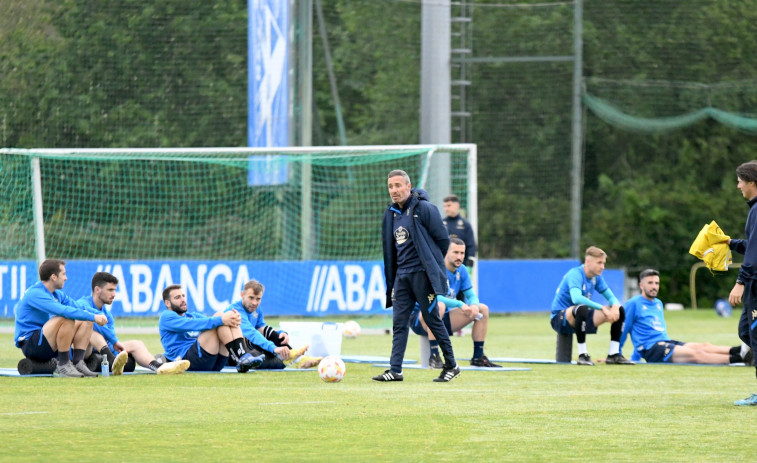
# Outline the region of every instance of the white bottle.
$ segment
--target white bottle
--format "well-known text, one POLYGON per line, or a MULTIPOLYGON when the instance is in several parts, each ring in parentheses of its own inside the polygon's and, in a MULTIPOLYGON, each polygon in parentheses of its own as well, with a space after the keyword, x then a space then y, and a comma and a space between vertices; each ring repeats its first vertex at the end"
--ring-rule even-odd
POLYGON ((103 355, 103 358, 101 364, 101 373, 102 377, 109 377, 110 375, 110 366, 108 360, 107 355, 103 355))

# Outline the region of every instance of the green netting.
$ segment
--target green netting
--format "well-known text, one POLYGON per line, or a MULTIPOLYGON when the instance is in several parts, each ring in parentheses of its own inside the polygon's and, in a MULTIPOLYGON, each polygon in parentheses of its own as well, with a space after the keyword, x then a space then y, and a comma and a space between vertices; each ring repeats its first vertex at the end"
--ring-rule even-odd
MULTIPOLYGON (((30 159, 40 159, 45 246, 47 256, 69 259, 334 260, 372 260, 381 258, 380 220, 389 199, 386 189, 386 174, 393 169, 405 169, 418 187, 426 174, 430 148, 395 149, 358 147, 344 150, 258 152, 239 150, 36 150, 0 149, 0 187, 8 199, 1 204, 0 233, 4 236, 0 250, 0 259, 35 259, 35 249, 30 159), (257 161, 261 155, 273 155, 286 169, 286 174, 265 185, 249 185, 249 170, 268 172, 257 161)), ((469 179, 472 173, 466 170, 468 149, 451 150, 451 160, 458 173, 469 179)), ((457 179, 455 192, 463 196, 468 186, 457 179)))

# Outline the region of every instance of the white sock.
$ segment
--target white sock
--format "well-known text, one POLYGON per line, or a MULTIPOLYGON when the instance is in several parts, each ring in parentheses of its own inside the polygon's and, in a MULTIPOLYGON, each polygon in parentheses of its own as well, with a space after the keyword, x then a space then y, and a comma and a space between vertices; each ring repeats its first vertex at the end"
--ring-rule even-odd
POLYGON ((586 343, 578 343, 577 346, 579 355, 582 354, 588 354, 586 343))
POLYGON ((619 342, 617 341, 611 341, 610 344, 609 351, 608 355, 614 355, 619 353, 619 342))
POLYGON ((751 349, 750 346, 742 342, 740 353, 740 355, 743 359, 745 356, 749 351, 751 349))

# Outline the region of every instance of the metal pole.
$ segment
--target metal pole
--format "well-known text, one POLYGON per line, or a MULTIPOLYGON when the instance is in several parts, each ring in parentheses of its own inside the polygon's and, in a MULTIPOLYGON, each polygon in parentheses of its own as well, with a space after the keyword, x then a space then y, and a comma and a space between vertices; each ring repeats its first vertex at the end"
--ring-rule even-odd
MULTIPOLYGON (((312 146, 312 140, 312 13, 313 7, 312 0, 302 0, 296 2, 298 19, 296 28, 297 50, 297 84, 299 101, 296 106, 299 110, 299 133, 298 146, 312 146)), ((300 235, 301 239, 301 260, 310 260, 313 255, 313 239, 317 231, 313 225, 312 200, 312 166, 308 155, 301 163, 302 178, 300 235)))
MULTIPOLYGON (((471 225, 476 243, 479 243, 478 236, 478 211, 477 194, 478 190, 477 177, 477 145, 473 145, 468 153, 468 180, 467 203, 467 219, 471 225)), ((478 269, 481 267, 479 263, 473 266, 472 283, 475 291, 478 295, 478 269)), ((476 259, 479 260, 480 252, 476 259)))
POLYGON ((44 228, 43 209, 40 162, 38 157, 31 157, 31 176, 33 191, 33 211, 35 235, 37 267, 46 259, 44 228))
POLYGON ((324 50, 325 62, 327 68, 332 95, 340 138, 340 145, 347 146, 346 132, 342 114, 340 101, 334 72, 332 59, 324 20, 323 16, 321 0, 315 0, 316 13, 319 25, 319 30, 324 50))
POLYGON ((572 158, 571 220, 571 257, 580 259, 581 217, 582 189, 583 184, 582 177, 583 170, 582 165, 582 118, 581 95, 582 71, 582 28, 583 0, 575 0, 574 21, 573 91, 573 97, 572 110, 573 114, 572 127, 572 144, 571 148, 572 158))

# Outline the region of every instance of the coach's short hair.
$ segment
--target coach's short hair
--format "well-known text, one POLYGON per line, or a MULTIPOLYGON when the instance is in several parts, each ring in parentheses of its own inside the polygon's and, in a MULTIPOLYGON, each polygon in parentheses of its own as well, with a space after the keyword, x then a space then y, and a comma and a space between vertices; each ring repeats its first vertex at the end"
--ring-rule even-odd
POLYGON ((164 289, 162 294, 163 298, 164 301, 169 300, 170 300, 170 295, 171 291, 178 289, 181 289, 181 286, 177 284, 174 284, 170 285, 164 289))
POLYGON ((403 170, 396 169, 389 172, 387 179, 398 176, 402 176, 406 183, 411 183, 411 181, 409 175, 403 170))
POLYGON ((60 273, 61 267, 65 265, 65 261, 58 259, 45 259, 39 267, 38 271, 40 280, 43 281, 48 281, 52 275, 56 275, 60 273))
POLYGON ((458 196, 453 194, 445 197, 444 196, 443 202, 451 202, 460 203, 460 200, 458 196))
POLYGON ((649 268, 651 269, 646 269, 644 270, 640 273, 638 279, 640 283, 644 278, 652 276, 658 276, 659 278, 660 272, 655 269, 653 269, 649 268))
POLYGON ((116 284, 117 285, 119 281, 115 276, 107 272, 96 272, 93 276, 91 284, 92 291, 94 291, 95 287, 100 287, 100 288, 104 287, 108 283, 116 284))
POLYGON ((590 256, 596 258, 606 257, 607 255, 603 250, 595 246, 591 246, 586 249, 585 253, 585 257, 589 257, 590 256))
POLYGON ((450 243, 452 244, 461 245, 465 245, 465 242, 459 238, 455 237, 451 237, 450 239, 450 243))
POLYGON ((264 285, 263 285, 259 282, 258 281, 253 279, 253 280, 248 281, 245 285, 244 284, 243 291, 251 290, 250 289, 256 294, 261 294, 264 290, 264 285))
POLYGON ((746 162, 737 167, 736 171, 738 178, 746 182, 753 182, 757 183, 757 161, 752 161, 746 162))

